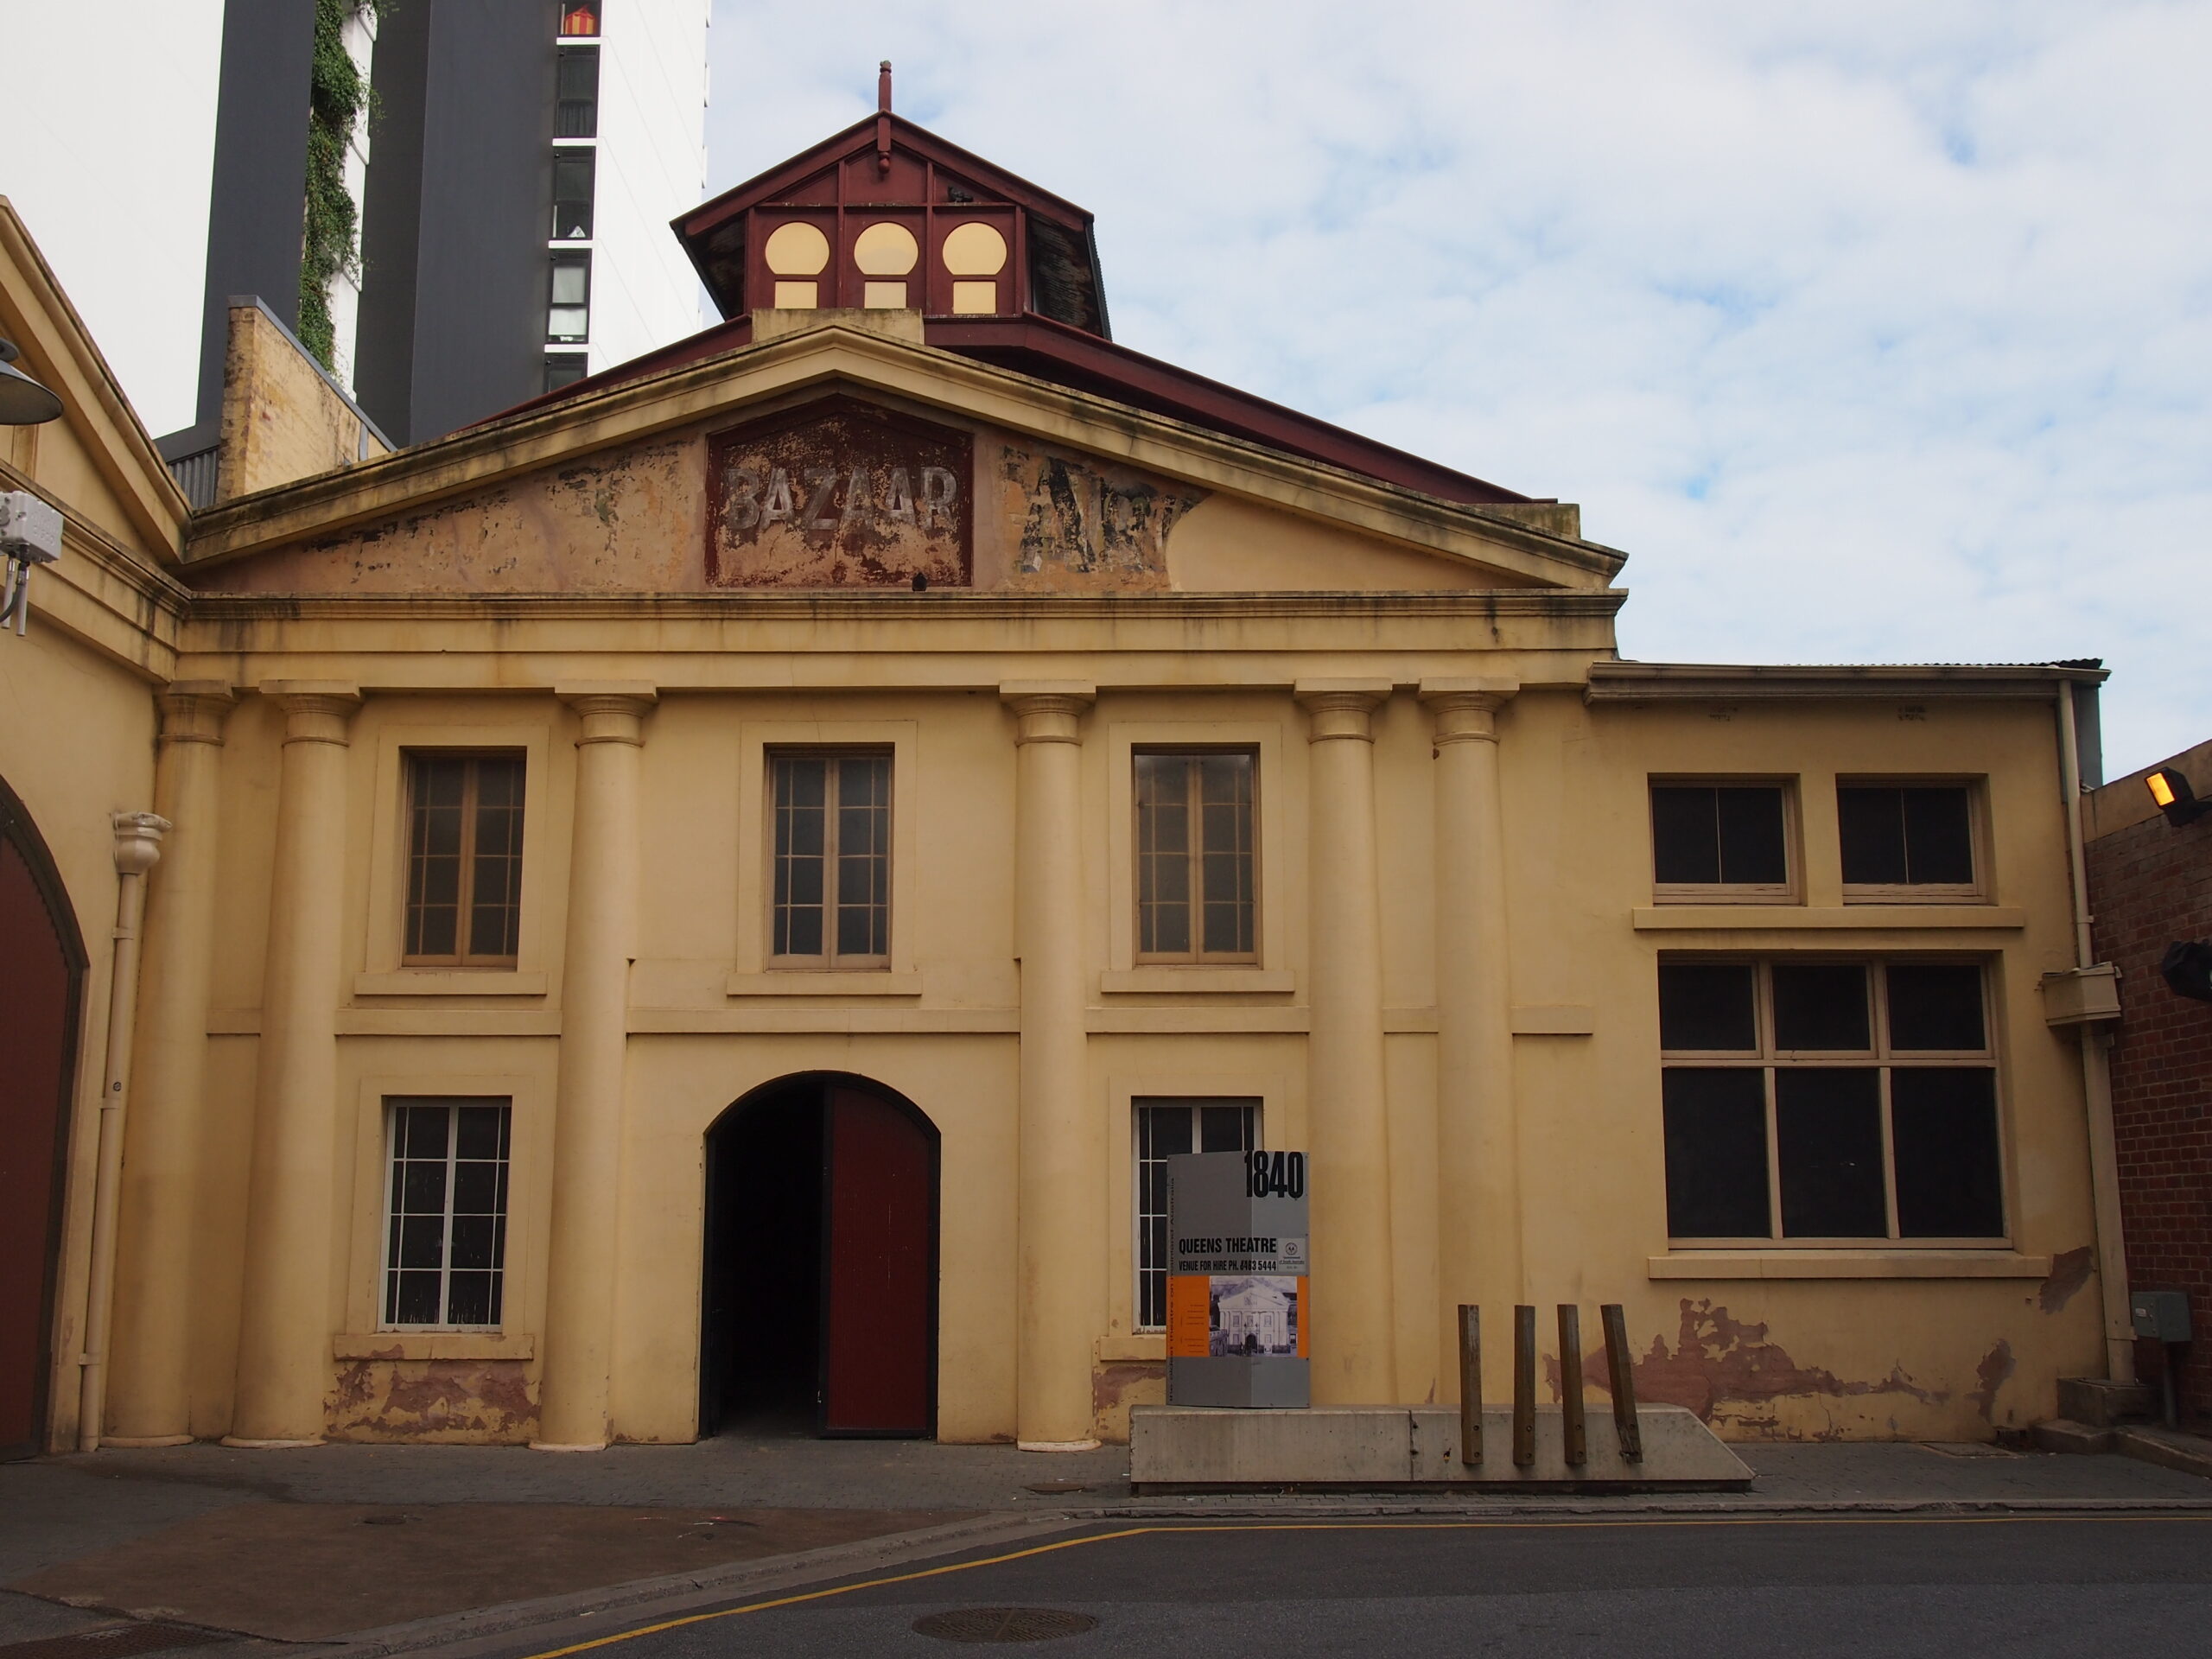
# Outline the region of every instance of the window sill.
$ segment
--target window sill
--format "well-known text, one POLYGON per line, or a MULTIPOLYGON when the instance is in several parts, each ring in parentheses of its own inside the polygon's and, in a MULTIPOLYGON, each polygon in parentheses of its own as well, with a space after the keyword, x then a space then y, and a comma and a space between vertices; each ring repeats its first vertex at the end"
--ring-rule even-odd
POLYGON ((796 969, 730 974, 726 983, 726 995, 736 996, 920 996, 924 982, 919 972, 896 972, 879 968, 842 970, 796 969))
POLYGON ((333 1356, 339 1360, 528 1360, 534 1357, 534 1334, 526 1332, 394 1331, 337 1335, 333 1339, 333 1356))
POLYGON ((1648 1258, 1648 1277, 1652 1280, 1972 1279, 2042 1279, 2050 1275, 2052 1258, 1998 1249, 1982 1250, 1872 1249, 1868 1249, 1681 1250, 1648 1258))
POLYGON ((1164 1361, 1166 1357, 1165 1332, 1139 1332, 1099 1338, 1097 1344, 1097 1358, 1100 1363, 1135 1363, 1164 1361))
POLYGON ((1295 977, 1292 971, 1195 965, 1192 966, 1158 966, 1102 972, 1098 983, 1102 994, 1204 995, 1211 994, 1292 994, 1295 989, 1295 977))
POLYGON ((1636 931, 1869 930, 1889 929, 2019 930, 2027 925, 2024 909, 1978 905, 1853 905, 1833 907, 1732 905, 1698 906, 1675 905, 1633 908, 1630 913, 1636 931))
POLYGON ((549 976, 543 973, 526 973, 510 970, 425 968, 356 975, 352 988, 356 996, 543 996, 549 993, 549 976))

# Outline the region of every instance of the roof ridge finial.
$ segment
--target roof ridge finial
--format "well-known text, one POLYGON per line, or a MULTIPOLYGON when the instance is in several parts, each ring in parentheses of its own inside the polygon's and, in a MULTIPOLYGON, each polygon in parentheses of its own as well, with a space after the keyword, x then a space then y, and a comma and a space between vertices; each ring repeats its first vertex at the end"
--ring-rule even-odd
POLYGON ((882 60, 879 67, 879 105, 876 125, 876 161, 879 177, 887 177, 891 170, 892 65, 890 60, 882 60))
POLYGON ((893 66, 890 60, 882 60, 879 64, 878 105, 880 113, 891 113, 893 107, 892 75, 893 66))

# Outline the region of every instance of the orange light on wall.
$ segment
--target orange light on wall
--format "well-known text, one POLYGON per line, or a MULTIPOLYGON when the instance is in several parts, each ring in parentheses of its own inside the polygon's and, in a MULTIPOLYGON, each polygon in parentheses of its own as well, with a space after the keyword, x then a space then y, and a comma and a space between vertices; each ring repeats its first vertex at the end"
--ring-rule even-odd
POLYGON ((2153 801, 2172 825, 2186 825, 2212 811, 2212 802, 2197 799, 2188 778, 2172 767, 2162 767, 2149 773, 2145 781, 2153 801))

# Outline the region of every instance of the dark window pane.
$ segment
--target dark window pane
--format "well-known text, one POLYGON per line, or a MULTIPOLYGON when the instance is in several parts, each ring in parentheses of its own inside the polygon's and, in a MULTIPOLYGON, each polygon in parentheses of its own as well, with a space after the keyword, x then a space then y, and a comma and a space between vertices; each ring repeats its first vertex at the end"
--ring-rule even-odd
POLYGON ((499 1158, 505 1156, 505 1132, 509 1113, 505 1107, 459 1107, 459 1120, 456 1130, 456 1155, 463 1160, 499 1158))
POLYGON ((1841 786, 1837 790, 1842 880, 1853 885, 1903 885, 1909 880, 1906 863, 1902 791, 1893 787, 1841 786))
POLYGON ((463 1161, 454 1166, 453 1207, 456 1216, 489 1217, 499 1209, 499 1166, 494 1163, 463 1161))
POLYGON ((441 1275, 436 1270, 401 1272, 394 1274, 395 1290, 391 1304, 392 1310, 391 1322, 397 1325, 431 1325, 443 1322, 439 1304, 441 1275))
POLYGON ((1251 1128, 1253 1114, 1249 1107, 1237 1106, 1206 1106, 1199 1108, 1200 1128, 1200 1150, 1206 1153, 1244 1151, 1251 1149, 1251 1128))
POLYGON ((1779 787, 1724 787, 1716 791, 1719 826, 1720 881, 1738 885, 1782 885, 1788 880, 1783 822, 1783 795, 1779 787))
POLYGON ((1970 964, 1914 965, 1892 964, 1885 968, 1891 1047, 1899 1051, 1980 1051, 1986 1046, 1980 969, 1970 964))
POLYGON ((443 1262, 445 1219, 442 1211, 426 1215, 410 1213, 401 1219, 399 1249, 396 1264, 407 1268, 435 1269, 443 1262))
POLYGON ((1749 964, 1662 964, 1659 970, 1659 985, 1662 1047, 1673 1052, 1747 1052, 1757 1048, 1753 968, 1749 964))
POLYGON ((1866 969, 1859 964, 1776 965, 1772 970, 1776 1045, 1780 1051, 1866 1051, 1872 1047, 1866 969))
POLYGON ((1969 885, 1974 880, 1967 794, 1964 787, 1910 787, 1901 791, 1908 881, 1914 884, 1969 885))
POLYGON ((588 357, 582 353, 555 353, 547 354, 545 361, 544 391, 552 391, 573 385, 586 377, 588 371, 588 357))
POLYGON ((596 137, 596 99, 599 75, 599 54, 597 48, 563 48, 559 51, 556 76, 556 137, 564 138, 596 137))
POLYGON ((442 1106, 400 1108, 396 1138, 396 1154, 402 1158, 444 1158, 448 1149, 448 1109, 442 1106))
POLYGON ((492 1288, 495 1275, 488 1272, 455 1272, 450 1275, 445 1322, 452 1325, 475 1325, 493 1323, 492 1310, 492 1288))
POLYGON ((1880 1237, 1887 1235, 1878 1072, 1872 1068, 1779 1068, 1776 1073, 1777 1136, 1783 1229, 1785 1236, 1880 1237))
POLYGON ((442 1213, 445 1205, 446 1164, 440 1162, 410 1162, 403 1166, 404 1172, 398 1205, 404 1213, 411 1216, 442 1213))
POLYGON ((487 1215, 455 1216, 452 1224, 450 1266, 456 1269, 488 1269, 496 1264, 493 1250, 494 1236, 494 1219, 487 1215))
POLYGON ((1192 1141, 1192 1114, 1186 1106, 1147 1109, 1152 1128, 1152 1145, 1149 1155, 1157 1160, 1193 1151, 1192 1141))
POLYGON ((2001 1236, 2004 1230, 1994 1071, 1985 1068, 1896 1068, 1891 1074, 1892 1128, 1900 1232, 1905 1236, 1979 1238, 2001 1236))
POLYGON ((553 165, 554 219, 551 234, 554 239, 588 239, 592 233, 594 175, 594 152, 588 149, 557 152, 553 165))
POLYGON ((1661 885, 1717 883, 1720 879, 1720 859, 1716 791, 1709 786, 1654 785, 1651 791, 1656 881, 1661 885))
POLYGON ((1669 1232, 1675 1237, 1763 1237, 1770 1236, 1764 1071, 1757 1068, 1714 1069, 1669 1068, 1663 1072, 1664 1133, 1669 1232))

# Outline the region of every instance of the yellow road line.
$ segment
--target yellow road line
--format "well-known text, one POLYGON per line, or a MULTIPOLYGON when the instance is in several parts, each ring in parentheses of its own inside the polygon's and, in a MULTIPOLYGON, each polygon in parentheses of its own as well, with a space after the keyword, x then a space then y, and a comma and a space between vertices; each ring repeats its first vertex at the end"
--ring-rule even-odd
POLYGON ((1148 1524, 1081 1536, 974 1560, 962 1561, 682 1617, 527 1656, 525 1659, 556 1659, 690 1625, 1034 1557, 1081 1546, 1153 1534, 1407 1530, 1552 1530, 1626 1528, 1821 1525, 1971 1525, 2068 1522, 2212 1522, 2212 1514, 2089 1514, 1933 1516, 1904 1516, 1649 1517, 1548 1521, 1537 1519, 1403 1522, 1203 1522, 1148 1524))

